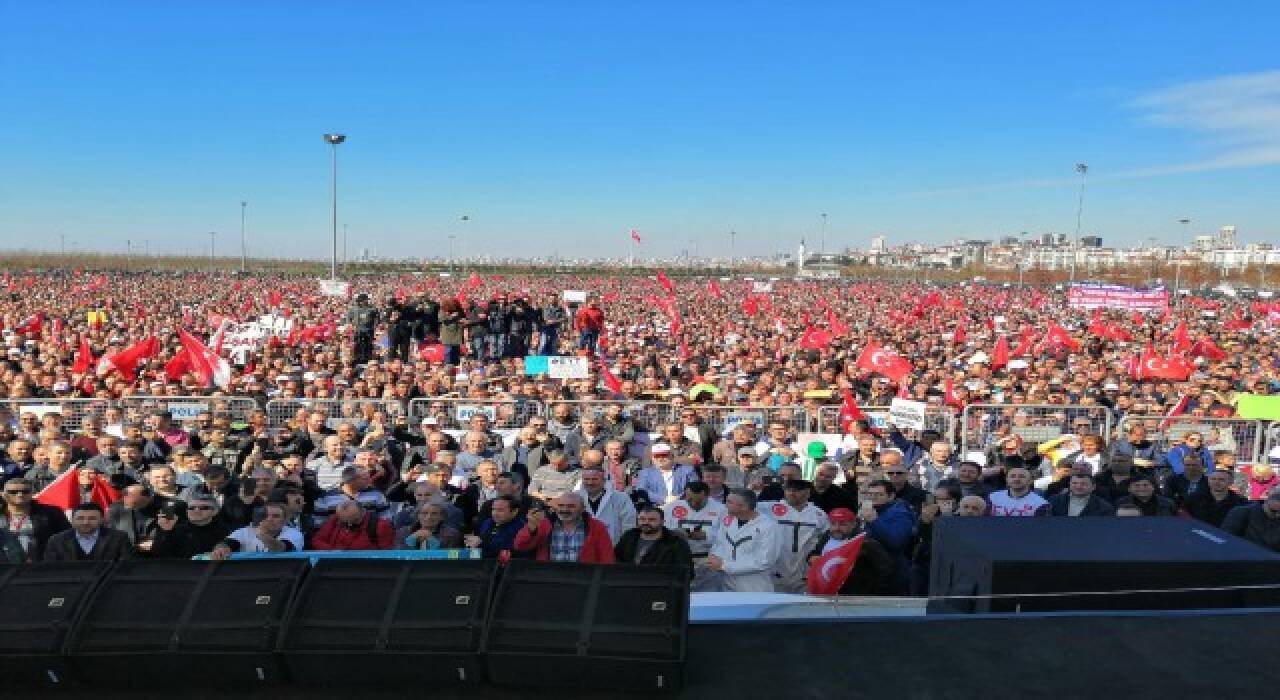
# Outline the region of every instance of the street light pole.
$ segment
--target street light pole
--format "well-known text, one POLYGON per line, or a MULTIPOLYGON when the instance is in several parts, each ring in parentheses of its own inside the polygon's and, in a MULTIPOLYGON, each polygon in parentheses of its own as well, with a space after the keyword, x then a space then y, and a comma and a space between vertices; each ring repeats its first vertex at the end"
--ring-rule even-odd
POLYGON ((344 275, 348 274, 349 267, 348 244, 348 224, 344 223, 343 226, 342 249, 342 265, 344 275))
POLYGON ((448 235, 449 245, 449 271, 451 275, 454 271, 454 243, 456 235, 451 234, 448 235))
POLYGON ((337 168, 337 146, 345 141, 346 135, 337 133, 327 133, 322 136, 327 144, 331 144, 331 176, 332 198, 332 241, 331 274, 330 279, 337 280, 337 270, 338 238, 337 233, 338 211, 337 168))
POLYGON ((822 224, 820 241, 821 253, 825 254, 825 240, 827 224, 827 213, 821 213, 822 224))
POLYGON ((734 268, 736 264, 735 247, 736 231, 732 231, 729 233, 730 239, 730 257, 729 264, 730 270, 734 268))
POLYGON ((216 267, 215 258, 215 246, 216 232, 209 232, 210 240, 210 258, 211 268, 216 267))
POLYGON ((242 274, 247 273, 247 258, 246 227, 245 228, 247 201, 240 201, 241 209, 241 270, 242 274))
POLYGON ((465 233, 465 223, 471 220, 470 219, 469 215, 462 215, 460 219, 461 224, 460 228, 462 238, 460 246, 464 260, 463 270, 466 270, 465 261, 465 244, 466 240, 465 233))
POLYGON ((1084 163, 1077 163, 1075 169, 1081 176, 1080 187, 1078 199, 1077 220, 1071 260, 1070 273, 1070 280, 1074 282, 1076 273, 1076 260, 1078 253, 1080 244, 1083 202, 1088 165, 1084 163))

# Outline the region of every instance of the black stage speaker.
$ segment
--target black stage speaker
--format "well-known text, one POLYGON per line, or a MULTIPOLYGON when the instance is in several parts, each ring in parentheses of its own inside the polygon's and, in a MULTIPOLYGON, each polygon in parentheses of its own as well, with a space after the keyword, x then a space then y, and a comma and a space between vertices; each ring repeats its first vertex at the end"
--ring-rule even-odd
POLYGON ((980 596, 972 599, 930 600, 928 612, 1020 612, 1078 610, 1159 610, 1201 608, 1264 607, 1280 604, 1280 556, 1201 522, 1179 517, 948 517, 935 522, 930 577, 930 596, 980 596), (1260 586, 1235 590, 1187 590, 1228 586, 1260 586), (1005 594, 1058 594, 1074 595, 1033 595, 985 598, 1005 594))
POLYGON ((481 682, 483 669, 478 653, 492 593, 494 560, 443 560, 337 559, 319 561, 309 574, 288 617, 279 647, 292 678, 299 683, 352 684, 362 685, 407 683, 425 688, 438 683, 481 682))
POLYGON ((133 560, 118 563, 94 593, 67 644, 67 654, 86 682, 137 682, 139 672, 157 689, 169 682, 207 682, 220 686, 278 681, 281 674, 274 652, 280 627, 308 561, 296 558, 225 561, 133 560))
POLYGON ((483 645, 489 678, 495 683, 622 691, 645 690, 674 690, 682 686, 689 601, 688 578, 684 572, 665 568, 624 565, 600 565, 512 560, 501 578, 483 645))
POLYGON ((0 569, 0 688, 10 684, 59 686, 68 682, 70 676, 62 650, 76 617, 112 563, 86 561, 6 566, 0 569))

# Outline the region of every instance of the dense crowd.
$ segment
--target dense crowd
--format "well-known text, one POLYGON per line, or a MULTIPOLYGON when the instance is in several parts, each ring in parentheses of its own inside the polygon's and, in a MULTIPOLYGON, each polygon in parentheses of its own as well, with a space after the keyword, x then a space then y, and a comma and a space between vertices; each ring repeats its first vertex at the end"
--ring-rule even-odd
POLYGON ((1239 396, 1280 394, 1280 305, 1190 297, 1153 314, 1070 309, 1062 290, 980 285, 932 286, 882 282, 485 276, 356 278, 347 295, 322 296, 313 279, 65 272, 5 276, 3 365, 0 374, 3 493, 0 544, 9 562, 207 555, 219 560, 240 552, 376 549, 473 550, 483 557, 679 565, 691 573, 694 590, 806 591, 811 563, 857 540, 857 564, 840 589, 844 593, 927 594, 932 525, 944 517, 1190 516, 1280 552, 1280 455, 1244 450, 1230 424, 1239 396), (161 405, 124 402, 146 396, 203 396, 296 401, 287 417, 218 408, 178 420, 161 405), (288 320, 258 346, 238 356, 219 348, 220 329, 265 315, 288 320), (896 396, 926 403, 930 422, 922 429, 902 429, 859 408, 887 406, 896 396), (211 377, 183 357, 182 330, 234 359, 229 376, 211 377), (525 372, 527 354, 586 357, 587 376, 566 380, 525 372), (512 409, 457 417, 444 409, 411 415, 410 401, 463 399, 512 409), (709 406, 759 410, 764 419, 727 424, 709 406), (312 399, 339 399, 363 410, 334 412, 307 404, 312 399), (79 398, 75 421, 45 406, 79 398), (1171 431, 1174 414, 1198 429, 1171 431), (1036 439, 1035 426, 1055 428, 1053 436, 1036 439), (972 405, 1003 407, 968 417, 972 405))

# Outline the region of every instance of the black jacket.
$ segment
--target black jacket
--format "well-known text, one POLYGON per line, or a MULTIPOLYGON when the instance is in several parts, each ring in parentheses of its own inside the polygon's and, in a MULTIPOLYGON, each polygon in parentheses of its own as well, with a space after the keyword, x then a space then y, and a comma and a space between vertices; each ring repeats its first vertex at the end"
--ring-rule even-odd
POLYGON ((232 529, 220 516, 215 518, 207 525, 197 526, 187 522, 180 522, 170 531, 157 528, 150 553, 151 558, 175 558, 188 559, 198 554, 210 553, 213 548, 230 534, 232 529))
POLYGON ((811 500, 815 505, 828 514, 836 508, 846 508, 856 513, 859 509, 857 487, 855 482, 849 481, 844 484, 833 484, 827 489, 820 493, 815 489, 811 491, 811 500))
POLYGON ((1236 507, 1229 512, 1222 525, 1222 529, 1275 552, 1280 552, 1280 517, 1272 517, 1263 512, 1266 501, 1236 507))
POLYGON ((87 555, 81 550, 74 530, 66 530, 50 538, 43 554, 43 561, 116 561, 133 557, 133 545, 124 533, 104 527, 100 529, 98 539, 92 551, 87 555))
POLYGON ((1173 501, 1158 494, 1154 494, 1150 500, 1143 504, 1131 496, 1127 496, 1116 501, 1115 506, 1117 510, 1124 506, 1135 506, 1139 508, 1144 516, 1178 516, 1178 507, 1173 501))
MULTIPOLYGON (((1080 516, 1111 516, 1115 514, 1115 508, 1104 499, 1095 494, 1090 496, 1080 516)), ((1049 516, 1069 516, 1070 492, 1063 492, 1049 499, 1049 516)))
POLYGON ((615 548, 615 556, 618 563, 633 563, 646 566, 666 566, 682 568, 691 576, 693 571, 693 563, 691 551, 685 539, 663 527, 661 537, 653 543, 637 563, 635 557, 639 547, 640 529, 636 527, 629 530, 621 536, 615 548))
POLYGON ((1222 501, 1215 500, 1206 485, 1187 498, 1183 506, 1186 512, 1196 519, 1217 527, 1221 527, 1226 517, 1233 508, 1240 506, 1248 505, 1249 501, 1235 492, 1229 491, 1222 501))
POLYGON ((33 539, 30 550, 26 553, 29 561, 42 561, 47 543, 52 536, 69 529, 71 525, 61 509, 34 502, 30 506, 30 515, 33 532, 33 539))

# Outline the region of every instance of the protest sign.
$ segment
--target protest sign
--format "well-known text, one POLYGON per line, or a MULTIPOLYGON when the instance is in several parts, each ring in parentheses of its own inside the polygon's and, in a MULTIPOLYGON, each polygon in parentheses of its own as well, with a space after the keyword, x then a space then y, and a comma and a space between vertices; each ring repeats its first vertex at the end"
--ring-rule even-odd
POLYGON ((563 300, 567 303, 585 303, 587 300, 587 292, 580 290, 563 290, 563 300))
POLYGON ((323 296, 338 297, 347 296, 349 289, 349 283, 345 281, 339 280, 322 279, 318 280, 320 293, 323 296))
POLYGON ((893 398, 890 407, 890 422, 900 428, 923 430, 925 426, 926 403, 922 402, 898 398, 893 398))
POLYGON ((586 379, 589 375, 588 359, 584 357, 548 356, 547 360, 549 377, 555 379, 586 379))

